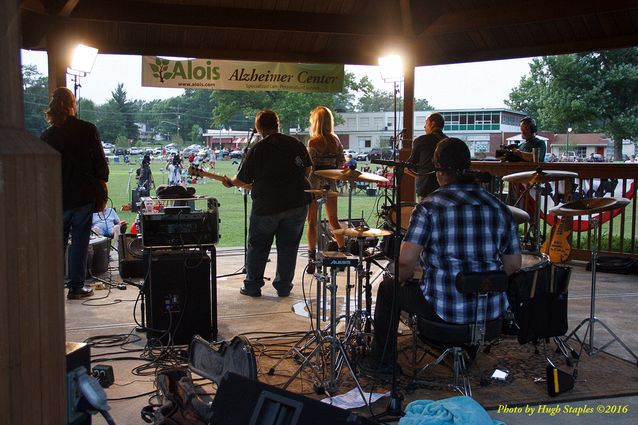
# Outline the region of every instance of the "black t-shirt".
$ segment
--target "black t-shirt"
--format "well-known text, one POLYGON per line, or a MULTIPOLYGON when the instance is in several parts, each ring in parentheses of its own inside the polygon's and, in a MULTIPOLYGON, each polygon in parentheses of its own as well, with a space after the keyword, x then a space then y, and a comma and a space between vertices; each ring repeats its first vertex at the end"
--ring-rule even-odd
POLYGON ((306 168, 312 166, 311 159, 305 146, 295 138, 279 133, 274 133, 255 144, 248 152, 241 166, 237 176, 243 182, 252 184, 251 196, 253 201, 252 209, 256 215, 265 215, 278 213, 310 203, 310 195, 303 190, 309 189, 310 185, 306 176, 306 168))
POLYGON ((96 195, 95 186, 98 180, 108 181, 109 171, 97 128, 91 123, 70 116, 63 125, 57 126, 51 126, 42 133, 41 139, 58 151, 61 155, 63 209, 69 209, 76 208, 96 201, 96 195))
POLYGON ((417 165, 416 191, 419 196, 425 197, 435 190, 439 187, 435 174, 425 174, 434 171, 433 158, 438 142, 448 137, 442 131, 437 130, 430 134, 423 135, 415 139, 413 143, 411 155, 408 161, 417 165))

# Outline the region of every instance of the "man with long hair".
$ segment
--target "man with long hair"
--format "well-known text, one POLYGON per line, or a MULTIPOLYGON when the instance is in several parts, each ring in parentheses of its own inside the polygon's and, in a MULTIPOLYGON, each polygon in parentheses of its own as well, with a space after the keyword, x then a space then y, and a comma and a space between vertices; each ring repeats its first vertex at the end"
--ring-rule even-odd
POLYGON ((63 225, 63 250, 67 249, 69 234, 71 234, 71 245, 69 255, 69 266, 68 299, 78 299, 93 295, 93 290, 84 286, 86 274, 87 258, 93 212, 104 210, 105 199, 101 199, 104 194, 100 190, 108 179, 109 171, 97 128, 93 124, 76 118, 76 101, 72 92, 63 86, 54 91, 45 114, 50 127, 43 132, 41 139, 61 153, 63 225))

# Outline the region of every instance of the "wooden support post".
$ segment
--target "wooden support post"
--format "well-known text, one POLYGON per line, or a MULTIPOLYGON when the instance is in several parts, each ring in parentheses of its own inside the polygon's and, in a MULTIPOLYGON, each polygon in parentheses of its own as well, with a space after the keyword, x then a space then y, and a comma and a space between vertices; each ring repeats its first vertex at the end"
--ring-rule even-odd
MULTIPOLYGON (((404 142, 398 158, 402 161, 407 160, 411 153, 413 136, 414 110, 414 77, 415 71, 412 62, 408 59, 404 58, 404 112, 403 116, 404 138, 404 142)), ((404 173, 401 184, 401 192, 400 196, 401 202, 415 202, 416 191, 415 186, 415 178, 404 173)))
POLYGON ((3 4, 0 16, 0 58, 5 74, 0 80, 0 185, 0 377, 0 410, 7 423, 19 425, 46 424, 57 425, 66 423, 65 389, 65 374, 64 296, 62 263, 61 174, 59 154, 24 129, 22 81, 19 56, 20 24, 19 0, 10 0, 3 4))

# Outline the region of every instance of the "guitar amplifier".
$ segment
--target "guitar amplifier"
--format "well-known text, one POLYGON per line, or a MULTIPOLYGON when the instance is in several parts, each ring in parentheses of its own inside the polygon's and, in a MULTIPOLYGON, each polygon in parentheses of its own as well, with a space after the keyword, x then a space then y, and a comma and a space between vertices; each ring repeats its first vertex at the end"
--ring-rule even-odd
POLYGON ((174 247, 193 248, 211 246, 219 241, 219 219, 216 209, 207 211, 197 211, 186 213, 171 214, 161 213, 154 213, 142 214, 141 220, 142 238, 142 244, 144 248, 170 248, 174 247))

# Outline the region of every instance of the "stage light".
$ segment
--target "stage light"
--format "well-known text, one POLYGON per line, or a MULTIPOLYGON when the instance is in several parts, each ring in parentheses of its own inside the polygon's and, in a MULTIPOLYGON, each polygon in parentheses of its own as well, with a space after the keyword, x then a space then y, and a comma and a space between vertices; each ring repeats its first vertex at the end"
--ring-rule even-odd
POLYGON ((403 77, 403 66, 401 57, 398 55, 387 55, 389 56, 379 57, 379 67, 382 79, 386 82, 397 82, 402 81, 403 77))
POLYGON ((71 63, 69 67, 69 73, 74 74, 76 73, 82 77, 91 72, 98 53, 98 49, 88 46, 82 44, 78 44, 74 51, 71 63))
POLYGON ((85 77, 91 72, 95 62, 99 49, 88 46, 82 44, 78 44, 75 49, 72 57, 71 64, 67 69, 67 74, 71 75, 74 83, 74 96, 78 101, 78 89, 82 86, 79 82, 79 77, 85 77))

